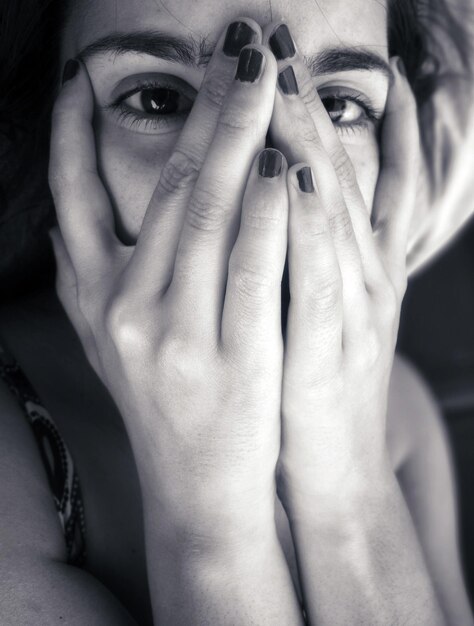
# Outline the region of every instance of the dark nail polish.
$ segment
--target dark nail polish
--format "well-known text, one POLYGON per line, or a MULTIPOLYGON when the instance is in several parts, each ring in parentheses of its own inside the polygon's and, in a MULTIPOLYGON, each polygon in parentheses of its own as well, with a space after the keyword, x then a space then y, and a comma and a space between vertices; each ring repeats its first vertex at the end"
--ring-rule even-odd
POLYGON ((299 186, 300 190, 305 193, 313 193, 315 190, 313 182, 312 173, 310 166, 305 166, 300 169, 296 173, 299 186))
POLYGON ((407 76, 406 69, 405 65, 401 57, 398 57, 397 60, 397 66, 398 70, 402 76, 406 77, 407 76))
POLYGON ((298 86, 295 74, 292 66, 288 66, 286 69, 279 73, 278 78, 278 83, 281 90, 285 95, 297 95, 299 92, 298 86))
POLYGON ((226 56, 233 57, 238 57, 243 47, 254 42, 255 42, 257 34, 255 32, 246 22, 235 22, 229 25, 223 46, 223 51, 226 56))
POLYGON ((253 48, 244 48, 239 55, 239 60, 235 78, 243 82, 255 82, 260 76, 262 72, 265 58, 260 50, 253 48))
POLYGON ((296 53, 296 49, 288 27, 284 24, 282 24, 274 32, 269 39, 270 48, 277 60, 282 60, 293 57, 296 53))
POLYGON ((75 77, 78 72, 79 68, 79 62, 75 59, 69 59, 66 63, 64 67, 62 78, 62 84, 70 80, 75 77))
POLYGON ((272 149, 265 149, 260 154, 258 168, 260 176, 267 178, 273 178, 277 177, 281 174, 283 163, 282 154, 278 150, 272 149))

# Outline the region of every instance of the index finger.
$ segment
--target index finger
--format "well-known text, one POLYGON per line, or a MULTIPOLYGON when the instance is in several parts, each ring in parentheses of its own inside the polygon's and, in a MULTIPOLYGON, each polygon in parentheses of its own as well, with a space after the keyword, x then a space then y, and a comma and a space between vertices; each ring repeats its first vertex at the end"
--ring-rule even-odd
POLYGON ((372 218, 373 228, 380 252, 384 260, 386 269, 396 282, 400 279, 404 283, 406 279, 406 261, 408 236, 416 199, 417 177, 419 169, 420 143, 416 100, 396 58, 392 58, 391 63, 395 78, 389 90, 381 138, 381 171, 376 188, 372 218))

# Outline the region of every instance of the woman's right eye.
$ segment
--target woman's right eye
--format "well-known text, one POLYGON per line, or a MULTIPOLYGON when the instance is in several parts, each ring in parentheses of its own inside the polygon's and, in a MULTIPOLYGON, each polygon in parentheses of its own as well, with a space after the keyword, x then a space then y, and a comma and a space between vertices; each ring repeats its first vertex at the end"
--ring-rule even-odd
POLYGON ((168 115, 190 110, 192 104, 191 100, 177 90, 166 87, 151 88, 144 89, 123 100, 122 103, 130 108, 149 115, 168 115))
MULTIPOLYGON (((196 92, 189 84, 177 77, 166 75, 158 75, 156 76, 137 77, 133 85, 117 96, 113 102, 104 108, 117 116, 117 120, 119 124, 137 132, 149 133, 176 130, 180 128, 191 109, 195 98, 196 92)), ((130 85, 130 78, 125 81, 124 87, 130 85)))

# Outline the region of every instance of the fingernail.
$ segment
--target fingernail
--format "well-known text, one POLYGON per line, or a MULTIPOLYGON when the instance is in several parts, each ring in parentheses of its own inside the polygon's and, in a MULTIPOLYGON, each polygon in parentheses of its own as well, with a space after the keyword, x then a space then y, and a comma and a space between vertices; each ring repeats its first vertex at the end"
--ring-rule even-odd
POLYGON ((296 49, 289 30, 286 24, 281 24, 269 38, 269 42, 270 48, 277 60, 282 60, 293 57, 296 53, 296 49))
POLYGON ((233 22, 228 27, 223 47, 223 51, 226 56, 233 57, 238 57, 243 47, 254 42, 257 36, 256 32, 245 22, 233 22))
POLYGON ((296 172, 299 188, 302 192, 307 193, 312 193, 315 191, 312 174, 312 169, 308 166, 304 166, 296 172))
POLYGON ((278 150, 272 149, 265 149, 260 153, 258 166, 259 176, 266 178, 274 178, 280 176, 282 170, 283 162, 282 154, 278 150))
POLYGON ((69 59, 65 64, 62 77, 62 84, 74 78, 78 72, 80 67, 79 62, 75 59, 69 59))
POLYGON ((278 74, 278 83, 281 90, 285 95, 295 95, 299 93, 298 85, 294 71, 291 65, 278 74))
POLYGON ((239 60, 235 78, 242 82, 254 82, 261 76, 263 69, 265 57, 260 50, 253 48, 244 48, 239 55, 239 60))
POLYGON ((402 76, 407 77, 406 68, 404 63, 400 56, 398 57, 396 62, 398 71, 399 71, 402 76))

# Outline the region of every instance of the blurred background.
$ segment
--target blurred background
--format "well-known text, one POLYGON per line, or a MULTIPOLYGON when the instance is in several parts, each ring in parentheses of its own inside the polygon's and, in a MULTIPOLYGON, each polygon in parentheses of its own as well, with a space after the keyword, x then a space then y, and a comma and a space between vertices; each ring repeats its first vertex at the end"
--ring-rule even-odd
POLYGON ((460 516, 461 545, 466 577, 472 600, 474 600, 474 220, 471 220, 456 241, 438 258, 410 280, 403 307, 398 347, 399 352, 406 356, 422 373, 437 398, 442 409, 452 446, 454 463, 458 481, 460 516))

